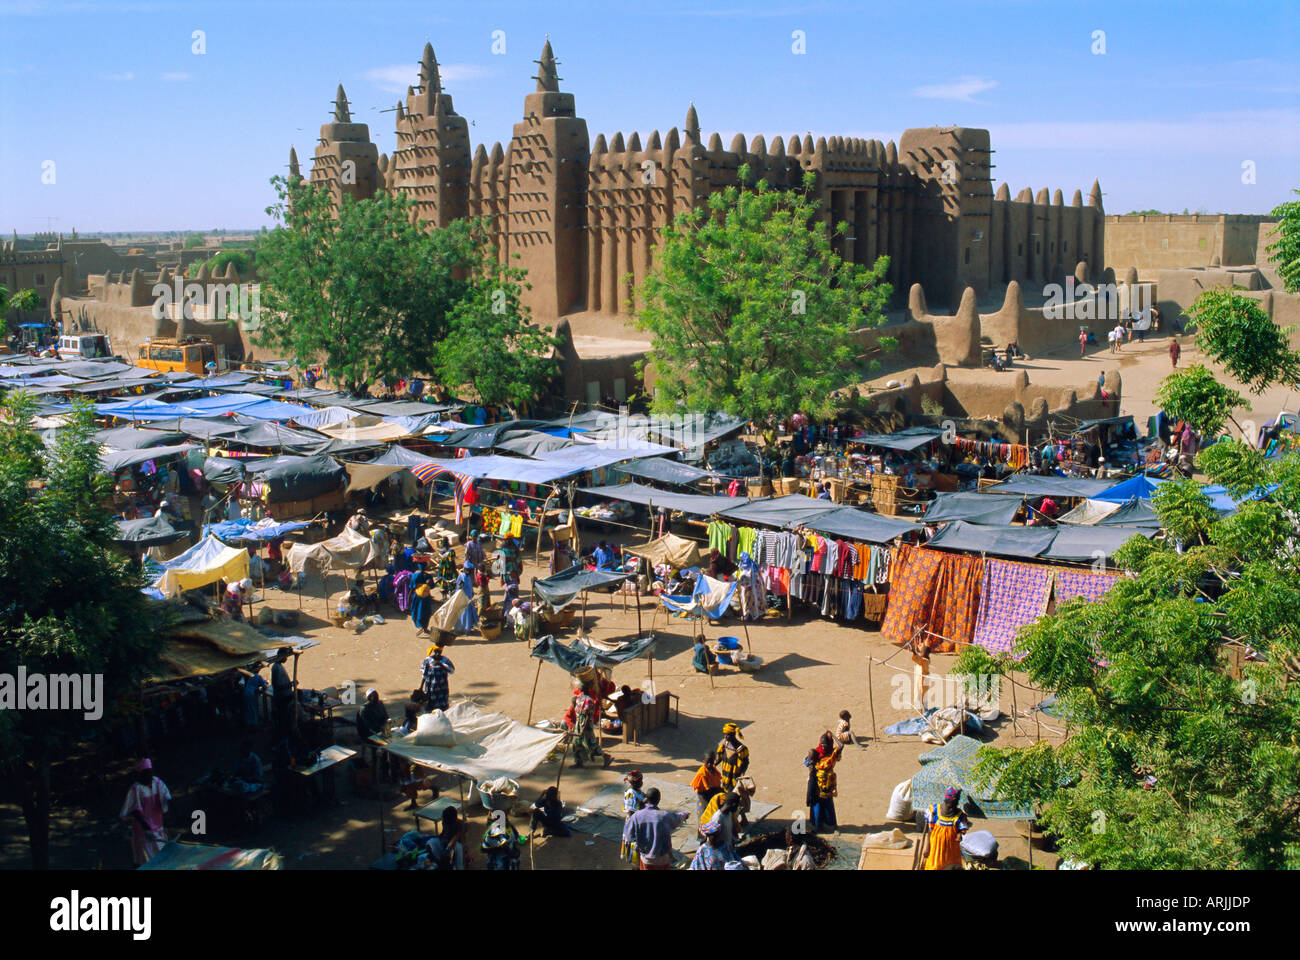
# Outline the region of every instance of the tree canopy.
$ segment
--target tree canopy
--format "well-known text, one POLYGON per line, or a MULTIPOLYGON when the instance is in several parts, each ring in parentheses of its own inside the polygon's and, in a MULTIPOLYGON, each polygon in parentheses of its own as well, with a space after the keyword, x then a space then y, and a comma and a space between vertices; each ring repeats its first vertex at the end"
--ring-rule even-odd
MULTIPOLYGON (((1286 291, 1290 293, 1300 293, 1300 201, 1291 201, 1278 205, 1271 213, 1279 218, 1276 240, 1266 248, 1272 262, 1276 263, 1286 291)), ((1300 195, 1300 190, 1294 190, 1295 194, 1300 195)))
MULTIPOLYGON (((1231 514, 1221 515, 1191 480, 1162 484, 1152 503, 1168 535, 1163 542, 1135 536, 1116 553, 1113 561, 1124 574, 1099 602, 1072 601, 1021 631, 1012 655, 993 656, 978 646, 964 649, 954 669, 965 674, 1022 670, 1034 684, 1055 692, 1069 722, 1070 737, 1061 745, 1041 742, 1028 749, 983 748, 976 778, 1005 799, 1037 805, 1044 828, 1056 837, 1063 856, 1110 869, 1300 868, 1300 615, 1300 455, 1270 460, 1241 439, 1224 439, 1200 451, 1198 467, 1238 499, 1269 491, 1266 499, 1243 500, 1231 514)), ((1278 348, 1279 332, 1265 330, 1253 313, 1223 321, 1203 309, 1207 345, 1221 362, 1259 390, 1290 374, 1291 363, 1278 348), (1224 334, 1235 323, 1238 337, 1224 334)), ((1209 375, 1202 370, 1167 377, 1161 395, 1171 397, 1170 380, 1203 383, 1209 375)), ((1226 397, 1212 394, 1201 406, 1221 410, 1226 397)))
POLYGON ((499 264, 495 259, 485 258, 478 265, 468 293, 452 309, 448 333, 435 352, 438 378, 446 384, 469 387, 483 404, 505 404, 517 407, 536 401, 545 386, 560 370, 554 351, 559 342, 555 336, 530 322, 527 309, 521 302, 525 271, 499 264))
MULTIPOLYGON (((0 317, 7 317, 11 310, 36 310, 39 306, 39 296, 35 290, 29 289, 12 292, 0 283, 0 317)), ((11 321, 6 319, 6 327, 11 326, 11 321)))
MULTIPOLYGON (((847 223, 830 227, 810 193, 816 181, 810 172, 799 190, 775 191, 763 179, 751 186, 731 187, 710 196, 707 207, 681 213, 664 229, 654 268, 638 290, 642 305, 636 315, 637 323, 654 337, 647 361, 655 370, 655 410, 719 410, 756 420, 799 412, 826 414, 833 408, 835 390, 861 378, 867 368, 854 337, 855 331, 880 324, 892 288, 884 280, 889 261, 883 256, 871 267, 845 262, 832 248, 832 234, 847 236, 847 223)), ((738 171, 742 185, 751 179, 748 165, 738 171)))
POLYGON ((484 402, 520 403, 535 398, 555 371, 552 337, 530 324, 520 301, 524 271, 500 264, 481 220, 457 220, 440 229, 417 222, 412 202, 403 195, 378 194, 372 199, 344 198, 337 208, 328 190, 299 179, 274 178, 280 202, 268 210, 281 224, 260 242, 256 257, 261 289, 259 342, 289 351, 301 362, 324 362, 330 379, 359 395, 380 380, 390 384, 420 374, 433 376, 454 389, 469 385, 484 402))
POLYGON ((0 402, 0 571, 0 672, 13 676, 20 665, 30 674, 92 674, 103 678, 104 717, 88 720, 83 712, 63 710, 0 710, 0 780, 19 796, 28 824, 34 867, 47 866, 50 758, 67 752, 97 724, 105 728, 111 719, 107 708, 135 690, 153 664, 160 642, 161 614, 145 599, 140 569, 111 547, 115 524, 104 504, 110 492, 110 479, 102 473, 92 404, 78 400, 49 454, 31 427, 32 403, 28 396, 16 391, 0 402))

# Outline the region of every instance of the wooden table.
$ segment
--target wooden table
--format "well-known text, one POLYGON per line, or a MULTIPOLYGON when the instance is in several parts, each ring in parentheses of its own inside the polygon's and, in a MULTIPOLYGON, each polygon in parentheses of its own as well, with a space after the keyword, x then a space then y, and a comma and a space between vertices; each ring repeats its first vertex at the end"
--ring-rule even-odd
POLYGON ((348 748, 333 745, 326 748, 320 752, 320 756, 317 762, 307 767, 295 767, 293 772, 305 778, 311 778, 322 772, 326 774, 324 779, 326 786, 325 794, 332 798, 335 792, 334 767, 338 764, 356 755, 356 751, 348 748))

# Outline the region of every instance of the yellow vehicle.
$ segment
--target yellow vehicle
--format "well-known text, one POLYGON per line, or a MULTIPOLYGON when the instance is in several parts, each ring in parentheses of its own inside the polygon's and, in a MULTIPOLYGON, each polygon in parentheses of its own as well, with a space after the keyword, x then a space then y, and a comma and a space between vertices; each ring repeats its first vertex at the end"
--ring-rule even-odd
POLYGON ((205 337, 188 337, 180 340, 169 338, 151 338, 139 347, 139 357, 136 366, 161 372, 185 371, 201 378, 213 370, 207 365, 224 366, 219 362, 216 347, 210 339, 205 337))

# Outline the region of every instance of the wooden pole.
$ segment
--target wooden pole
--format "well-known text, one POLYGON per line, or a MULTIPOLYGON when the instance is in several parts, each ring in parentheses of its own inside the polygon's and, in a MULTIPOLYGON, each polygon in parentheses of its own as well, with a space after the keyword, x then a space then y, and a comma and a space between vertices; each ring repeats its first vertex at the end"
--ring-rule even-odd
POLYGON ((572 737, 576 735, 576 721, 575 724, 575 729, 573 734, 569 734, 564 741, 564 746, 559 767, 555 786, 558 790, 568 750, 572 737))
POLYGON ((742 613, 742 625, 746 640, 746 653, 752 655, 752 646, 750 640, 747 623, 742 613))
POLYGON ((876 742, 877 738, 876 721, 874 711, 874 696, 872 676, 872 668, 874 661, 874 657, 868 657, 868 686, 869 704, 872 726, 872 740, 876 742))
POLYGON ((540 675, 542 663, 542 659, 538 658, 537 670, 535 674, 534 682, 530 696, 527 724, 531 726, 531 722, 535 695, 540 675))
POLYGON ((638 628, 637 635, 639 640, 642 634, 642 627, 640 601, 639 582, 639 575, 634 578, 635 596, 636 611, 638 628))

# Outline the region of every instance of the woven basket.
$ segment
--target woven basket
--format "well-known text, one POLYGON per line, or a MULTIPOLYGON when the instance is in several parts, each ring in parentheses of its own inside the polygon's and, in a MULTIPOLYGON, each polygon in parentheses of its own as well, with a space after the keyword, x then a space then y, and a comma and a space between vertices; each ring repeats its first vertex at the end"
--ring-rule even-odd
POLYGON ((503 627, 502 621, 486 621, 480 622, 479 631, 483 638, 490 641, 498 639, 502 633, 503 627))

